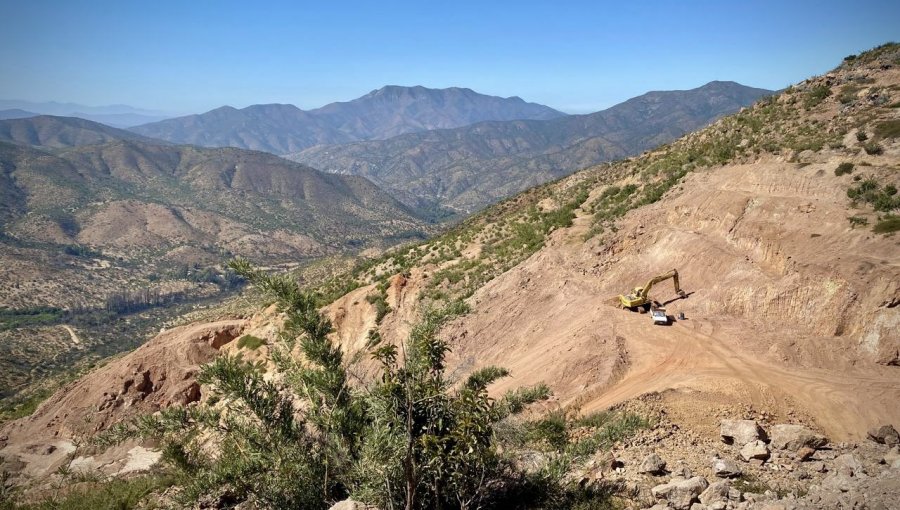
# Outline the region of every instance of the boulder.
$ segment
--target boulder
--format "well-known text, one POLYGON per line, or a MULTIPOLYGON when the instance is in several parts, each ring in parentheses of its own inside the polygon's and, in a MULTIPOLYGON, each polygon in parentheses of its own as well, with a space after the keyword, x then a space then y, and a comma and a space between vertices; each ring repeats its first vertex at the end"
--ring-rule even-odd
POLYGON ((848 453, 836 458, 834 462, 834 470, 840 474, 855 477, 865 474, 865 470, 863 465, 855 455, 848 453))
POLYGON ((822 484, 822 488, 843 492, 849 491, 853 486, 853 482, 850 476, 840 473, 832 472, 823 479, 822 484))
POLYGON ((700 494, 699 499, 701 503, 708 506, 720 501, 727 501, 730 488, 730 481, 718 481, 709 485, 707 489, 702 493, 700 494))
POLYGON ((638 472, 644 474, 660 475, 665 473, 666 462, 654 453, 655 454, 648 455, 642 462, 639 467, 638 472))
POLYGON ((755 420, 737 420, 725 419, 720 422, 720 435, 726 444, 745 444, 754 441, 766 438, 765 433, 755 420))
POLYGON ((796 455, 797 459, 801 461, 801 462, 809 460, 814 455, 816 450, 812 448, 807 447, 803 447, 798 450, 796 455))
POLYGON ((653 496, 659 499, 666 499, 670 506, 678 510, 688 510, 701 494, 709 485, 705 478, 697 476, 686 480, 674 480, 666 484, 660 485, 651 489, 653 496))
POLYGON ((900 435, 894 427, 888 424, 889 425, 883 425, 872 429, 868 431, 868 438, 877 443, 892 446, 900 445, 900 435))
POLYGON ((714 459, 712 465, 714 473, 717 477, 724 478, 731 478, 740 476, 743 473, 739 465, 735 462, 729 459, 714 459))
POLYGON ((896 461, 900 460, 900 448, 894 447, 882 456, 880 463, 884 464, 891 465, 896 461))
POLYGON ((368 505, 364 503, 358 502, 351 499, 347 499, 336 503, 329 508, 329 510, 378 510, 375 506, 368 505))
POLYGON ((803 447, 807 447, 815 449, 822 447, 827 443, 827 439, 823 436, 801 425, 783 424, 772 426, 771 435, 771 446, 776 449, 792 451, 796 451, 803 447))
POLYGON ((764 460, 768 459, 770 455, 769 450, 765 443, 759 440, 755 440, 747 443, 740 449, 740 454, 743 459, 748 462, 753 459, 764 460))

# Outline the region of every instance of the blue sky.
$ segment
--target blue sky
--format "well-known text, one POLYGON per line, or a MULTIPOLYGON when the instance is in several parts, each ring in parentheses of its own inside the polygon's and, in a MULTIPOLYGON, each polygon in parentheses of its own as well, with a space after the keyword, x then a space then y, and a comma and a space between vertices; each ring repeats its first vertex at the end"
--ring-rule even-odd
POLYGON ((336 100, 349 100, 386 84, 438 87, 465 86, 486 94, 517 96, 570 112, 596 111, 650 90, 687 89, 717 79, 774 89, 829 70, 845 56, 900 37, 900 5, 899 1, 813 2, 650 1, 646 2, 467 2, 234 2, 203 0, 161 1, 0 0, 0 99, 53 100, 95 105, 120 103, 180 113, 204 111, 225 104, 240 107, 256 103, 283 102, 310 109, 336 100))

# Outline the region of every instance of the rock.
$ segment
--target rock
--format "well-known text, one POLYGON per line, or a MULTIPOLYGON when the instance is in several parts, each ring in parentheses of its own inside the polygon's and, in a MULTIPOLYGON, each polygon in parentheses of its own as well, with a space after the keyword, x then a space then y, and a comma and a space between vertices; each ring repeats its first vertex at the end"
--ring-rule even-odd
POLYGON ((740 454, 743 459, 748 462, 753 459, 764 460, 768 459, 770 455, 768 448, 765 443, 759 440, 755 440, 747 443, 740 449, 740 454))
POLYGON ((618 460, 612 452, 607 452, 598 457, 598 465, 604 473, 614 471, 618 468, 625 466, 620 460, 618 460))
POLYGON ((868 438, 877 443, 892 446, 900 445, 900 435, 894 427, 890 424, 868 430, 868 438))
POLYGON ((684 466, 680 466, 672 470, 671 473, 674 476, 678 476, 685 479, 691 478, 693 475, 692 471, 688 467, 684 466))
POLYGON ((826 472, 827 470, 824 462, 820 461, 816 461, 809 464, 809 470, 813 472, 822 473, 826 472))
POLYGON ((885 453, 880 462, 884 464, 890 465, 894 463, 895 461, 900 460, 900 448, 895 447, 885 453))
POLYGON ((644 474, 660 475, 665 473, 666 462, 654 453, 655 454, 648 455, 642 462, 639 467, 638 472, 644 474))
POLYGON ((708 487, 699 497, 700 502, 706 505, 710 505, 716 502, 723 501, 727 501, 730 487, 730 482, 726 481, 718 481, 709 485, 708 487))
POLYGON ((850 453, 841 455, 835 459, 834 464, 835 471, 841 474, 856 477, 866 473, 864 467, 857 457, 850 453))
POLYGON ((827 442, 826 438, 801 425, 780 424, 773 427, 771 433, 771 447, 782 450, 796 451, 805 446, 811 448, 816 449, 824 446, 827 442))
POLYGON ((801 447, 797 452, 797 459, 801 461, 805 461, 809 459, 814 455, 816 450, 812 448, 806 447, 801 447))
POLYGON ((720 422, 720 435, 726 444, 744 444, 761 439, 765 439, 765 433, 754 420, 735 420, 727 419, 720 422))
POLYGON ((712 466, 715 476, 722 478, 733 478, 741 475, 742 471, 736 462, 728 459, 714 459, 712 466))
POLYGON ((850 476, 835 472, 833 472, 826 476, 822 483, 822 488, 830 489, 842 492, 846 492, 849 491, 853 484, 850 476))
POLYGON ((376 507, 352 500, 353 499, 349 499, 338 502, 331 506, 329 510, 377 510, 376 507))
POLYGON ((698 497, 709 485, 705 478, 697 476, 686 480, 674 480, 666 484, 660 485, 651 489, 653 496, 659 499, 664 499, 668 500, 670 506, 678 510, 688 510, 698 497))
POLYGON ((760 504, 753 507, 754 510, 788 510, 789 507, 785 504, 781 502, 764 502, 760 504))
POLYGON ((708 506, 699 503, 695 503, 691 505, 690 510, 708 510, 708 506))

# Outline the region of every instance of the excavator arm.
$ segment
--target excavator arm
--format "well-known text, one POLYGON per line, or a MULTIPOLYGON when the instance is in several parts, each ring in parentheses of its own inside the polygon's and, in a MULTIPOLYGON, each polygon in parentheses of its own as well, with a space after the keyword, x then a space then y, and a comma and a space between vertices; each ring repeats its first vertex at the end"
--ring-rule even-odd
POLYGON ((679 276, 677 270, 671 270, 673 271, 655 277, 648 281, 642 290, 641 297, 646 300, 649 299, 649 292, 654 285, 662 282, 671 278, 673 281, 676 294, 681 295, 683 293, 680 288, 679 276))
POLYGON ((635 308, 647 305, 651 302, 649 293, 653 286, 669 279, 673 279, 676 294, 682 297, 686 296, 682 290, 681 291, 678 271, 673 269, 673 270, 664 274, 653 277, 644 286, 633 289, 633 292, 627 295, 620 295, 619 298, 622 305, 628 308, 635 308))

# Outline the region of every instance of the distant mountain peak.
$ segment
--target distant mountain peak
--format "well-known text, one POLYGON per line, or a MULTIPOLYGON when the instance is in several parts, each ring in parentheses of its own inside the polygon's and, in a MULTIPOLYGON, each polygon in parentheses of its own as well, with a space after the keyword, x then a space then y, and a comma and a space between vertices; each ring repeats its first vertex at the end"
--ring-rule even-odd
POLYGON ((224 105, 207 112, 208 113, 218 113, 233 112, 238 111, 238 109, 229 105, 224 105))

